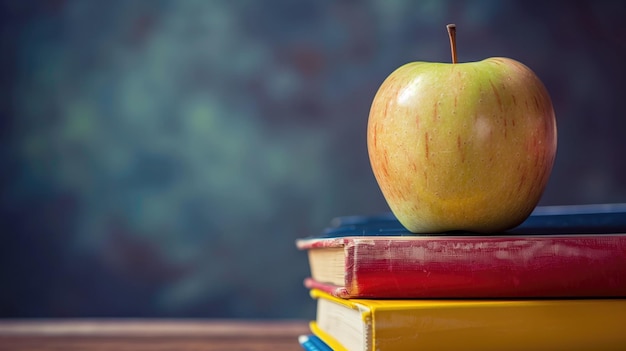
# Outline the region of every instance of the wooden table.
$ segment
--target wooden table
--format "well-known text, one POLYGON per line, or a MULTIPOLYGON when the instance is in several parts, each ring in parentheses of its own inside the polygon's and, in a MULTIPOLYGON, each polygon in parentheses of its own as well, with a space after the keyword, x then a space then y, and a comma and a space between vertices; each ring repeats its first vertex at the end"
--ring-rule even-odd
POLYGON ((302 350, 297 341, 298 336, 309 332, 307 321, 260 320, 256 321, 240 320, 185 320, 93 319, 69 320, 0 320, 0 350, 92 350, 96 351, 103 350, 125 351, 130 350, 243 350, 302 350))

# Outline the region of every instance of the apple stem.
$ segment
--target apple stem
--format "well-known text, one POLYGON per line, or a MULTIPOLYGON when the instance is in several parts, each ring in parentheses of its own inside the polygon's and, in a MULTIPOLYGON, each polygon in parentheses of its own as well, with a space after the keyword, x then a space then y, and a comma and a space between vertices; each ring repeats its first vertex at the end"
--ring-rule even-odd
POLYGON ((454 24, 448 24, 446 27, 447 29, 450 41, 452 59, 452 63, 455 64, 457 63, 457 59, 456 40, 456 25, 454 24))

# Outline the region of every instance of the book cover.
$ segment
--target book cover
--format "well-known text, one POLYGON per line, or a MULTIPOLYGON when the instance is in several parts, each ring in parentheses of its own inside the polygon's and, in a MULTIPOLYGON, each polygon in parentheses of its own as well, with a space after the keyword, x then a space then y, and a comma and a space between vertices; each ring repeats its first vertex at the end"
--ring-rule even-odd
MULTIPOLYGON (((531 234, 538 235, 543 234, 547 235, 562 234, 596 234, 624 232, 626 228, 626 203, 607 203, 605 204, 569 205, 555 206, 538 206, 524 222, 515 228, 508 230, 503 234, 531 234)), ((331 220, 330 226, 324 230, 323 237, 337 237, 349 235, 384 236, 395 235, 406 236, 416 235, 405 229, 391 212, 368 216, 357 215, 337 217, 331 220)))
POLYGON ((313 334, 308 335, 303 335, 299 336, 298 341, 302 348, 306 351, 334 351, 330 347, 323 342, 320 338, 313 334))
POLYGON ((341 299, 315 289, 310 291, 311 296, 317 300, 317 316, 310 326, 313 333, 334 350, 397 351, 422 349, 428 350, 623 350, 626 345, 626 334, 623 329, 626 324, 626 299, 587 299, 477 300, 395 300, 341 299))
POLYGON ((295 242, 299 249, 308 251, 311 274, 305 281, 306 287, 319 289, 343 298, 446 298, 469 297, 493 298, 562 297, 626 297, 626 211, 622 212, 626 207, 605 207, 601 210, 596 206, 594 210, 569 207, 541 208, 514 232, 497 235, 473 235, 466 233, 449 233, 445 235, 418 235, 397 231, 394 236, 387 231, 395 227, 394 220, 388 217, 343 217, 343 223, 334 226, 331 235, 302 239, 295 242), (584 228, 584 233, 564 234, 562 228, 577 232, 584 228), (561 234, 546 234, 551 226, 561 234), (358 229, 351 232, 344 230, 345 226, 358 229), (377 228, 386 234, 374 233, 377 228))

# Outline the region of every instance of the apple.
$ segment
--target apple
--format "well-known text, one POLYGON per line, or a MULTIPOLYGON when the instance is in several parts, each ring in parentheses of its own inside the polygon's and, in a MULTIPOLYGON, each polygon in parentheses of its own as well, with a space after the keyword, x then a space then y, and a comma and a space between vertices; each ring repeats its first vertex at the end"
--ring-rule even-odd
POLYGON ((455 25, 448 25, 453 63, 412 62, 401 66, 388 76, 377 91, 372 103, 367 126, 367 147, 373 173, 390 208, 402 225, 413 233, 439 233, 449 231, 468 231, 480 233, 496 233, 515 227, 528 217, 539 201, 551 172, 557 148, 557 131, 554 111, 550 96, 541 81, 526 65, 509 58, 495 57, 476 62, 457 63, 455 25))

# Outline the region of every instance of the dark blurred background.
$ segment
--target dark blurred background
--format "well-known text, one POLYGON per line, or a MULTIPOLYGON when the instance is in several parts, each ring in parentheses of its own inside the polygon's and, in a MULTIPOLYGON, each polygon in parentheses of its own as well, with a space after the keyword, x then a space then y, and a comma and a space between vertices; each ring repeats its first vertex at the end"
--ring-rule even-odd
POLYGON ((294 239, 318 233, 335 216, 389 211, 370 170, 365 141, 366 124, 371 100, 384 78, 400 65, 415 60, 450 62, 446 23, 457 23, 459 60, 471 61, 493 56, 513 57, 533 68, 551 92, 559 127, 559 148, 554 170, 541 204, 572 204, 626 201, 626 117, 624 110, 626 71, 625 1, 332 1, 328 0, 154 1, 17 0, 1 2, 0 111, 0 317, 188 317, 313 318, 313 304, 301 282, 309 272, 305 254, 295 250, 294 239))

